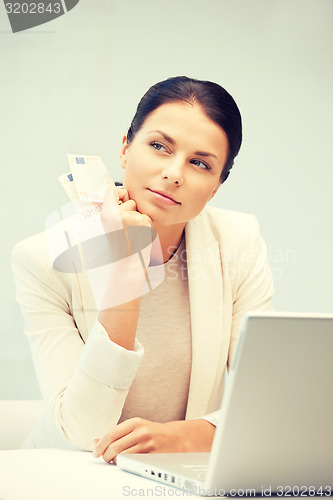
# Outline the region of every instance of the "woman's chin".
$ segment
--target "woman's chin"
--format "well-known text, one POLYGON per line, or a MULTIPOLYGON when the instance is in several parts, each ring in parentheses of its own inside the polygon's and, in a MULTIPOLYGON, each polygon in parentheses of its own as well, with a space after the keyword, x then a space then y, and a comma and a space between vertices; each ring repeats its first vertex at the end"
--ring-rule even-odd
POLYGON ((140 200, 140 196, 135 200, 135 196, 130 198, 137 202, 136 203, 138 212, 146 215, 150 217, 154 226, 161 226, 172 225, 178 222, 171 218, 158 207, 156 207, 147 200, 140 200))

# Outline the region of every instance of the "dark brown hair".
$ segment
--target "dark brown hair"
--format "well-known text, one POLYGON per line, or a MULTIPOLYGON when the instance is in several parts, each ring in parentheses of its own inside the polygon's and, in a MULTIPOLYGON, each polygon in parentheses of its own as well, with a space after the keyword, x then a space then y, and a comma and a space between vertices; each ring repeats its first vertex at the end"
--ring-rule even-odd
POLYGON ((196 103, 200 105, 208 117, 224 130, 228 139, 228 156, 221 175, 221 183, 226 180, 234 163, 234 158, 238 155, 242 140, 242 123, 240 111, 231 95, 222 87, 216 83, 189 78, 185 76, 172 77, 157 83, 148 90, 139 102, 136 112, 127 134, 127 142, 130 143, 142 126, 147 116, 160 106, 168 102, 183 101, 190 103, 196 103))

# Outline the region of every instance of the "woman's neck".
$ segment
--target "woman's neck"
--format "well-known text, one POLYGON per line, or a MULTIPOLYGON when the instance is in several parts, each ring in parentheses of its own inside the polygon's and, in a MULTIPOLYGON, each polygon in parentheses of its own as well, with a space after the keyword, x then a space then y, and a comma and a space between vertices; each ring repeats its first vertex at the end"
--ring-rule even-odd
POLYGON ((163 261, 165 263, 170 259, 177 249, 181 242, 185 226, 182 222, 181 224, 171 225, 153 225, 154 229, 157 231, 160 245, 162 251, 163 261))

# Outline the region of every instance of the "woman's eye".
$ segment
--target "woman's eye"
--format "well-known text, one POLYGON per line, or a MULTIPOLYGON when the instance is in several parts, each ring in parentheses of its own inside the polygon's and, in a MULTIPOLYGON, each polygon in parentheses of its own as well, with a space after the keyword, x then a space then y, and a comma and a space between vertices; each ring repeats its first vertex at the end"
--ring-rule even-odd
POLYGON ((191 159, 191 163, 200 168, 210 170, 211 167, 206 163, 200 160, 196 159, 192 160, 191 159))
POLYGON ((159 151, 165 150, 165 147, 161 144, 157 142, 152 142, 151 145, 153 148, 159 151))

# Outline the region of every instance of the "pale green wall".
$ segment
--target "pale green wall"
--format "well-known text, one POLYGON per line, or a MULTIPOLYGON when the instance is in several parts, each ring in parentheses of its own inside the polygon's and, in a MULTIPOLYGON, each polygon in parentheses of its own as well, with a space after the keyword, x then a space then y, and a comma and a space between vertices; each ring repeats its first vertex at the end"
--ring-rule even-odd
POLYGON ((276 290, 275 307, 280 310, 317 311, 333 312, 332 174, 333 3, 329 0, 170 0, 163 2, 143 0, 82 0, 71 12, 49 23, 22 33, 12 34, 2 5, 0 6, 1 128, 1 215, 2 233, 1 258, 2 284, 1 288, 0 377, 0 398, 22 398, 39 396, 27 344, 22 334, 23 322, 15 298, 9 263, 10 250, 17 241, 42 230, 46 216, 67 200, 55 178, 67 170, 66 152, 96 154, 101 156, 114 178, 122 179, 117 157, 122 135, 126 130, 139 99, 150 85, 169 76, 183 74, 220 83, 232 93, 241 108, 244 125, 244 141, 242 151, 229 179, 214 200, 213 205, 254 213, 258 218, 269 249, 276 290))

